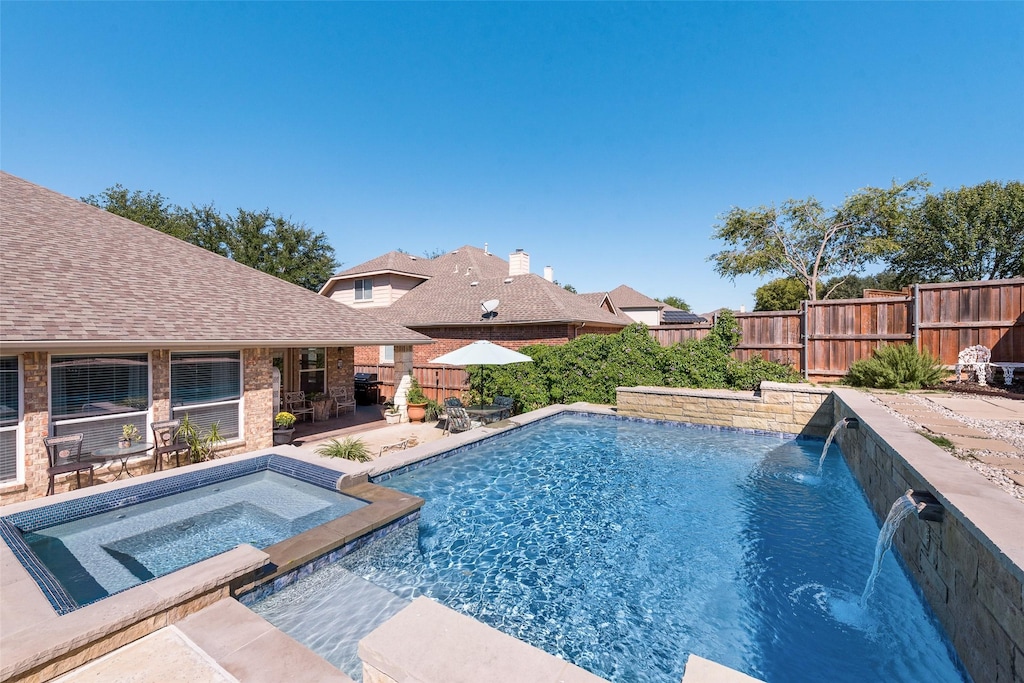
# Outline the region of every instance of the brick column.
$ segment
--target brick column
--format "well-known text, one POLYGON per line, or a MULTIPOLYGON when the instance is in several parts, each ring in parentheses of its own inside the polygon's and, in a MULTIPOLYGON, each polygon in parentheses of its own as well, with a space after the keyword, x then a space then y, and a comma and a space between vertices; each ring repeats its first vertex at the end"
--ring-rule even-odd
POLYGON ((49 433, 49 422, 48 401, 49 397, 48 376, 49 353, 43 352, 22 353, 23 413, 24 454, 23 460, 25 477, 24 485, 13 484, 5 486, 0 496, 0 504, 6 504, 38 497, 45 495, 48 484, 46 470, 49 465, 48 458, 43 440, 49 433))
POLYGON ((245 443, 244 450, 249 451, 273 446, 273 367, 271 350, 266 348, 249 348, 242 351, 243 364, 244 410, 244 433, 245 443))
MULTIPOLYGON (((170 396, 170 350, 153 350, 150 355, 151 361, 152 405, 152 421, 159 421, 173 419, 170 396)), ((151 439, 152 434, 146 434, 147 440, 151 439)))
POLYGON ((394 406, 401 412, 401 422, 409 422, 406 397, 411 384, 413 365, 413 348, 410 344, 405 346, 394 346, 394 367, 395 387, 394 406))

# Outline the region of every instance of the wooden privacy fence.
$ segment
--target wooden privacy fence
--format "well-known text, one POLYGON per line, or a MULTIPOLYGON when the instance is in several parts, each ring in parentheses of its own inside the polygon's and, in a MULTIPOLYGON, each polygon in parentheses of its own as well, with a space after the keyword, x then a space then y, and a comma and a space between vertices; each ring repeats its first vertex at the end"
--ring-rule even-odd
MULTIPOLYGON (((445 398, 451 396, 458 396, 469 389, 469 375, 463 368, 435 365, 414 365, 412 375, 419 383, 427 398, 440 402, 445 398)), ((382 401, 392 399, 395 394, 394 366, 381 364, 363 365, 356 364, 354 372, 376 373, 381 384, 379 391, 382 401)))
MULTIPOLYGON (((852 362, 869 357, 880 345, 912 343, 936 356, 946 365, 955 365, 960 350, 978 343, 992 349, 992 361, 1024 362, 1024 278, 1004 280, 913 285, 908 294, 872 291, 868 298, 830 301, 804 301, 800 310, 735 314, 743 339, 733 355, 740 361, 759 355, 766 359, 790 364, 811 380, 836 379, 846 374, 852 362)), ((701 339, 709 333, 712 324, 651 327, 651 335, 665 346, 691 339, 701 339)))

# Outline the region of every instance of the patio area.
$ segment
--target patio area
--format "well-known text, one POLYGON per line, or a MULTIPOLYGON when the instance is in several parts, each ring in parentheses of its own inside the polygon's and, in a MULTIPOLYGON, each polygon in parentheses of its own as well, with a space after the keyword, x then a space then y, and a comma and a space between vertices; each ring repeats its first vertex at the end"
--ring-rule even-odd
POLYGON ((443 423, 403 423, 391 425, 387 423, 383 415, 384 405, 356 406, 355 411, 325 421, 309 422, 296 422, 294 439, 292 445, 312 451, 331 439, 359 438, 366 445, 372 457, 380 457, 382 448, 406 442, 406 448, 436 440, 444 436, 443 423))

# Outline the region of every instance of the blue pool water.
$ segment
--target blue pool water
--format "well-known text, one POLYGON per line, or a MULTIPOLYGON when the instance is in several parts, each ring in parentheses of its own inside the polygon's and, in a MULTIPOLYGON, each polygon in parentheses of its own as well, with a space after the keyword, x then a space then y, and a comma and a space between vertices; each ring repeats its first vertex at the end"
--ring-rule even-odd
MULTIPOLYGON (((949 646, 900 565, 888 555, 866 610, 856 604, 871 568, 879 525, 841 457, 828 457, 821 479, 814 476, 822 443, 566 413, 386 481, 387 485, 425 498, 418 533, 397 533, 342 560, 335 573, 365 579, 402 601, 422 594, 613 681, 679 681, 690 652, 771 682, 820 681, 966 681, 951 655, 949 646)), ((312 646, 346 622, 346 610, 333 607, 354 596, 349 578, 343 595, 332 595, 329 581, 312 586, 300 582, 278 594, 270 621, 312 646), (303 619, 286 607, 312 593, 323 608, 303 619)))
POLYGON ((262 549, 363 506, 364 502, 300 480, 267 470, 65 523, 23 534, 26 543, 80 606, 215 555, 245 542, 262 549))

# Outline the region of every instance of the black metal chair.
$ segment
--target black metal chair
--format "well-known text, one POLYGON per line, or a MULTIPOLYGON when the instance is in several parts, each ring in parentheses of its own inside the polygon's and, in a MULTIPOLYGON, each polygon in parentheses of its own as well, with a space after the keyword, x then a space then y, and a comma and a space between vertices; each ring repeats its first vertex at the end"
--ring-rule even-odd
POLYGON ((80 472, 89 471, 89 484, 92 486, 94 462, 82 462, 82 446, 85 434, 79 433, 62 436, 44 437, 44 443, 48 452, 49 465, 47 472, 49 479, 46 495, 52 495, 55 490, 55 479, 57 475, 74 472, 78 488, 81 488, 80 472))
POLYGON ((183 453, 186 457, 187 464, 191 455, 190 445, 181 438, 178 432, 181 422, 180 418, 150 423, 153 435, 154 451, 154 471, 161 471, 163 467, 163 455, 174 454, 176 467, 181 467, 180 458, 183 453))
POLYGON ((503 396, 495 396, 494 400, 494 404, 501 407, 502 411, 499 415, 499 419, 507 419, 512 416, 514 405, 514 401, 511 397, 503 396))

